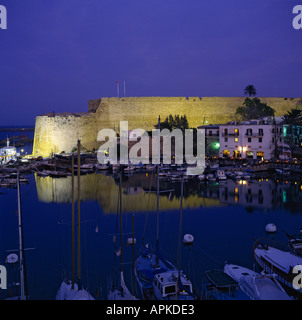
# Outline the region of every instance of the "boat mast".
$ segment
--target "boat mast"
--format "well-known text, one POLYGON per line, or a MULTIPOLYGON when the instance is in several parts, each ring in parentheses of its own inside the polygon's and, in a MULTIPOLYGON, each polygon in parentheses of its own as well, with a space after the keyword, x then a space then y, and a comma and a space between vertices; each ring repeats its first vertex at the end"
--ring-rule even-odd
POLYGON ((134 259, 135 255, 135 249, 134 245, 135 247, 134 236, 134 212, 132 215, 132 242, 133 258, 133 268, 132 272, 133 272, 132 276, 133 280, 133 296, 135 296, 135 263, 134 259))
POLYGON ((75 275, 75 247, 74 240, 75 236, 74 229, 75 224, 74 211, 74 154, 72 154, 72 290, 74 289, 75 275))
MULTIPOLYGON (((178 276, 177 287, 181 280, 181 273, 180 269, 181 265, 181 246, 182 228, 182 210, 183 204, 182 206, 183 198, 183 173, 181 176, 181 192, 180 209, 180 219, 179 234, 178 249, 177 260, 178 276)), ((177 299, 177 291, 176 293, 176 301, 177 299)))
POLYGON ((121 255, 121 273, 123 273, 123 243, 122 224, 122 186, 122 174, 120 171, 120 178, 119 189, 120 207, 120 237, 121 255))
POLYGON ((158 155, 157 174, 157 226, 156 245, 156 265, 158 265, 159 259, 158 255, 159 247, 158 249, 159 235, 159 174, 160 156, 160 117, 159 115, 158 122, 158 155))
POLYGON ((81 163, 80 158, 80 141, 79 139, 77 145, 78 163, 78 172, 77 170, 78 178, 78 229, 77 227, 78 235, 78 244, 77 242, 78 250, 78 287, 80 291, 82 289, 81 284, 81 259, 80 232, 80 216, 81 218, 80 211, 80 167, 81 163))
POLYGON ((121 269, 121 295, 123 298, 124 294, 123 281, 124 281, 123 272, 123 242, 122 223, 122 168, 121 166, 120 177, 119 188, 120 210, 119 208, 120 214, 120 241, 121 259, 120 265, 121 269))
POLYGON ((19 170, 17 170, 17 184, 18 204, 18 220, 19 240, 19 251, 20 271, 20 284, 21 282, 20 291, 20 299, 23 300, 28 300, 27 283, 25 267, 25 257, 24 253, 23 236, 23 226, 22 221, 21 204, 20 185, 19 174, 19 170))

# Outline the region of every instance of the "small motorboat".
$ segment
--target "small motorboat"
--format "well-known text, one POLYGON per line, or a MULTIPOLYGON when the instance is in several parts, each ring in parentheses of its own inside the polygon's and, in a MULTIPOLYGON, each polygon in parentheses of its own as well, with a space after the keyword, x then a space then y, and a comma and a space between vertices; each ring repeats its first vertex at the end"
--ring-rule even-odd
POLYGON ((224 272, 237 281, 241 289, 253 300, 292 300, 284 290, 281 285, 276 278, 276 274, 260 274, 250 269, 236 265, 230 264, 226 264, 224 267, 224 272))
POLYGON ((205 178, 206 178, 204 174, 202 174, 198 176, 198 179, 201 180, 205 180, 205 178))
POLYGON ((216 269, 205 271, 206 277, 209 281, 203 284, 203 298, 206 300, 251 300, 251 298, 244 292, 242 290, 239 286, 238 282, 236 281, 222 270, 216 269))
POLYGON ((207 174, 206 177, 207 180, 210 181, 216 181, 216 178, 214 174, 207 174))
POLYGON ((227 178, 225 174, 224 170, 219 170, 221 169, 217 170, 215 174, 216 178, 216 179, 221 180, 226 180, 227 178))

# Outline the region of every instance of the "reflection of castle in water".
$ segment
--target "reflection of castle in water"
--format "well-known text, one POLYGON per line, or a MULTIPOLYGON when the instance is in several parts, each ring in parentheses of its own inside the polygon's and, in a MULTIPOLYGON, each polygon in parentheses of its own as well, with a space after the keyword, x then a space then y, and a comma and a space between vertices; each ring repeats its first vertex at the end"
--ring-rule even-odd
MULTIPOLYGON (((156 177, 151 174, 144 174, 137 174, 127 177, 123 177, 123 212, 143 212, 147 210, 156 211, 156 177)), ((95 173, 81 176, 81 188, 80 193, 81 201, 98 201, 104 213, 116 213, 118 200, 118 179, 115 180, 113 176, 95 173)), ((63 178, 40 177, 36 175, 35 177, 38 197, 41 202, 69 203, 72 201, 71 190, 71 177, 63 178)), ((161 183, 161 190, 170 190, 175 187, 175 191, 171 191, 164 193, 160 193, 159 200, 159 206, 161 211, 166 210, 180 209, 180 185, 165 185, 161 183)), ((197 192, 193 192, 187 191, 183 200, 183 207, 197 208, 207 206, 220 206, 219 199, 201 198, 197 192)), ((75 179, 75 194, 77 194, 77 179, 75 179)))
MULTIPOLYGON (((234 181, 229 179, 222 182, 207 183, 207 182, 192 181, 185 183, 184 192, 183 207, 197 208, 204 207, 215 207, 227 205, 238 205, 251 209, 270 209, 283 208, 296 213, 300 210, 302 202, 302 189, 301 182, 272 180, 268 179, 234 181)), ((135 212, 156 211, 156 176, 148 173, 142 173, 123 177, 123 212, 135 212)), ((98 201, 104 213, 115 213, 117 209, 118 195, 118 179, 108 175, 100 174, 81 175, 81 201, 98 201)), ((71 203, 71 177, 63 178, 54 178, 48 177, 42 178, 36 175, 35 177, 38 196, 39 200, 43 202, 71 203)), ((164 193, 160 192, 159 201, 160 210, 178 210, 180 207, 180 183, 176 183, 172 184, 167 181, 161 181, 160 186, 161 190, 175 190, 164 193)), ((75 179, 75 194, 77 194, 77 179, 75 179)))

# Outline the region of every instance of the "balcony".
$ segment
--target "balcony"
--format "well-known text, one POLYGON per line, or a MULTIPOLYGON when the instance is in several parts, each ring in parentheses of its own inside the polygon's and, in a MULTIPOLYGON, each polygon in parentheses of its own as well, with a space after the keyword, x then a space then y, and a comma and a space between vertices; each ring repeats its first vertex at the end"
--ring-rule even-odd
POLYGON ((239 137, 239 133, 227 133, 223 132, 222 135, 222 137, 239 137))
POLYGON ((261 133, 245 133, 245 136, 248 137, 262 137, 265 135, 263 133, 259 134, 261 133))

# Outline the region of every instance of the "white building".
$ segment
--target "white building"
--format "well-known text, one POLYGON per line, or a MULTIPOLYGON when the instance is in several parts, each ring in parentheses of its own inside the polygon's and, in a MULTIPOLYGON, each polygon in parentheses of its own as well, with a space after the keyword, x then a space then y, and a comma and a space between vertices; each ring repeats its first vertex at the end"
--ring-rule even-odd
POLYGON ((9 146, 9 141, 7 138, 7 146, 2 148, 0 148, 0 164, 5 164, 11 160, 16 160, 18 155, 17 152, 16 148, 12 146, 9 146))
POLYGON ((220 125, 219 130, 219 141, 220 145, 219 156, 223 157, 244 158, 251 159, 268 160, 274 158, 277 152, 280 158, 288 158, 288 146, 284 144, 283 137, 283 127, 281 123, 274 124, 270 122, 262 120, 252 120, 239 123, 240 122, 231 122, 225 125, 220 125))

